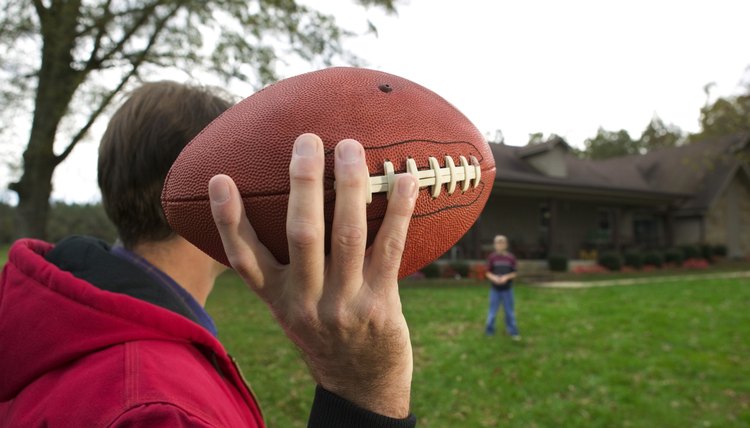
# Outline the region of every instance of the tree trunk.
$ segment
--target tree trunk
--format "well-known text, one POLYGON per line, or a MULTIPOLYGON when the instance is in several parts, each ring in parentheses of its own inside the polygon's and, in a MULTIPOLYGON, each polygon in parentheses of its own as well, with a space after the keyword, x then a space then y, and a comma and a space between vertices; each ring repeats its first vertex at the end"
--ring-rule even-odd
POLYGON ((19 197, 19 202, 16 211, 16 232, 19 237, 30 237, 42 239, 46 239, 46 229, 49 210, 49 200, 52 188, 51 181, 54 165, 50 163, 48 159, 33 158, 24 154, 24 173, 20 181, 13 186, 19 197))
POLYGON ((28 144, 23 156, 23 174, 20 180, 8 187, 19 195, 19 204, 16 211, 18 237, 46 238, 46 230, 49 211, 49 201, 52 189, 52 176, 55 168, 61 160, 54 155, 54 144, 59 124, 66 112, 73 95, 84 78, 83 72, 70 68, 73 61, 72 50, 75 45, 75 36, 76 22, 80 1, 73 1, 65 3, 53 3, 51 7, 40 20, 42 24, 42 62, 39 70, 32 125, 28 144))

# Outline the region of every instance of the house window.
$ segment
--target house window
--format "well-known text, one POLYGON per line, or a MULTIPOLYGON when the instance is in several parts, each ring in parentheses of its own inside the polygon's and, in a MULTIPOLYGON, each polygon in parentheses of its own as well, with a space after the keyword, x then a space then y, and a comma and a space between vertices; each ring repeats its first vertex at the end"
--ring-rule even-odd
POLYGON ((545 203, 540 204, 539 219, 539 225, 541 230, 545 232, 549 229, 551 214, 549 204, 545 203))
POLYGON ((597 215, 597 234, 600 241, 608 242, 611 240, 614 222, 612 210, 607 208, 599 208, 597 215))
POLYGON ((613 225, 613 215, 611 210, 602 208, 598 210, 598 227, 599 231, 604 232, 611 232, 613 225))
POLYGON ((643 216, 645 217, 635 218, 633 222, 633 234, 635 243, 642 246, 651 247, 659 246, 659 235, 658 224, 655 218, 643 216))

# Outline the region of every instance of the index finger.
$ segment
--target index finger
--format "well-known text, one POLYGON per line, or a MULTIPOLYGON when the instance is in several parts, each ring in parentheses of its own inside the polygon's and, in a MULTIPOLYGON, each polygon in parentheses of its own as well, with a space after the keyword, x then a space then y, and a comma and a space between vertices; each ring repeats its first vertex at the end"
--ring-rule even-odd
POLYGON ((225 175, 217 175, 210 180, 208 187, 212 214, 224 248, 225 253, 230 264, 250 287, 265 300, 272 299, 272 293, 279 288, 274 286, 277 281, 275 273, 280 268, 275 259, 264 245, 259 241, 255 232, 247 219, 241 197, 235 184, 231 178, 225 175))

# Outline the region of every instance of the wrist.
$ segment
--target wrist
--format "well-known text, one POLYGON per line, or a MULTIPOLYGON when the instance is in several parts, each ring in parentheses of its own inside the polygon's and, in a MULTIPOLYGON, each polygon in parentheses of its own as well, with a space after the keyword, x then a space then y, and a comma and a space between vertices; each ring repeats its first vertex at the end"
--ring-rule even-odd
POLYGON ((350 377, 346 379, 320 379, 319 383, 321 387, 365 410, 395 419, 402 419, 408 417, 410 412, 411 373, 401 379, 386 380, 380 379, 367 386, 367 381, 355 381, 350 377))

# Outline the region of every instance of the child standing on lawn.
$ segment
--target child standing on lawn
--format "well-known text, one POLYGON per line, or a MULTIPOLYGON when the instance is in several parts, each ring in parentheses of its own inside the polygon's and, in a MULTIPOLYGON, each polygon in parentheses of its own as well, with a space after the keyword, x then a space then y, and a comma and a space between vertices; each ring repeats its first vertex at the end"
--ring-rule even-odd
POLYGON ((502 304, 504 310, 506 331, 516 341, 521 339, 516 323, 514 308, 514 300, 512 288, 512 282, 516 275, 516 259, 507 249, 508 245, 506 236, 498 235, 494 239, 494 252, 489 255, 486 276, 491 282, 489 311, 485 331, 486 335, 490 336, 495 334, 495 326, 496 316, 500 305, 502 304))

